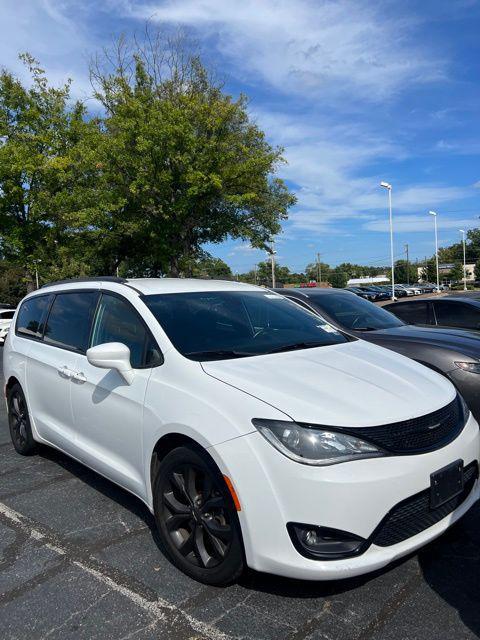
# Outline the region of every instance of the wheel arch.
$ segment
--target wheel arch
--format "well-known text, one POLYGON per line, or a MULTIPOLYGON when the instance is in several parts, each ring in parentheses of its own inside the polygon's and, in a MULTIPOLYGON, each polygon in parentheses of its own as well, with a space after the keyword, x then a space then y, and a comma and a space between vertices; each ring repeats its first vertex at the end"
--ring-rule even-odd
POLYGON ((6 394, 15 384, 17 384, 21 387, 22 387, 21 383, 16 376, 12 375, 11 375, 7 381, 5 385, 5 390, 6 394))
POLYGON ((175 448, 182 446, 189 446, 199 451, 208 456, 214 465, 218 468, 218 465, 206 449, 196 440, 184 434, 177 432, 172 432, 164 435, 157 440, 153 449, 150 459, 150 490, 153 494, 153 484, 158 467, 164 457, 175 448))

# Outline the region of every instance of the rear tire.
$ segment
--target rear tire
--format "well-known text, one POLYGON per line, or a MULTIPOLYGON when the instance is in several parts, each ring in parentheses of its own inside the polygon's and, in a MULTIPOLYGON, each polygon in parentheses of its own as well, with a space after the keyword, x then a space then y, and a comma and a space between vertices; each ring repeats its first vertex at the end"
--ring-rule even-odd
POLYGON ((37 445, 33 438, 26 400, 20 384, 16 383, 7 391, 8 420, 11 438, 15 449, 19 454, 27 456, 36 453, 37 449, 37 445))
POLYGON ((182 445, 168 453, 160 463, 153 487, 155 517, 162 545, 171 562, 183 572, 198 581, 209 585, 224 586, 233 582, 240 576, 244 569, 243 549, 239 521, 232 498, 221 474, 211 459, 199 449, 182 445))

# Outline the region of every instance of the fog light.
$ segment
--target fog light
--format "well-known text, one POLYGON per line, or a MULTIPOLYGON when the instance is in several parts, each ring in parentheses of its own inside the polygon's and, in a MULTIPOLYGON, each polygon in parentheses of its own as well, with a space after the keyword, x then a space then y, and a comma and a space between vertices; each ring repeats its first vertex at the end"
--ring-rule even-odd
POLYGON ((366 540, 352 533, 330 528, 298 523, 288 523, 287 527, 291 540, 296 548, 303 556, 315 559, 332 560, 350 557, 362 553, 366 545, 366 540))

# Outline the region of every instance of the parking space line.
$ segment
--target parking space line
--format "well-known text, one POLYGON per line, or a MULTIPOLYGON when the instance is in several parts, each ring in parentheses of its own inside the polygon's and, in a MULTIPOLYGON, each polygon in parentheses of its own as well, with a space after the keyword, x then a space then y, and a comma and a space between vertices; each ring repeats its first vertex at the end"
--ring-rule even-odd
POLYGON ((68 561, 129 600, 159 621, 171 624, 179 618, 183 619, 189 629, 201 634, 208 640, 229 640, 229 636, 208 624, 192 616, 177 606, 161 598, 151 600, 112 577, 98 561, 85 558, 73 558, 71 550, 61 544, 45 531, 40 530, 34 522, 29 518, 0 502, 0 516, 38 541, 43 541, 48 548, 60 555, 66 557, 68 561))

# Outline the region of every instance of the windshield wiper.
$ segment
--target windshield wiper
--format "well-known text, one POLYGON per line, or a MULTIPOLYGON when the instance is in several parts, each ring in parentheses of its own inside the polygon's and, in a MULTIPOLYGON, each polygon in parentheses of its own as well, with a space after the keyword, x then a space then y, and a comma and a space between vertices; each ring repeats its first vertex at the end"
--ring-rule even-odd
POLYGON ((186 352, 184 355, 188 357, 192 356, 200 360, 219 359, 224 359, 241 357, 254 356, 259 354, 257 353, 244 351, 232 350, 205 350, 203 351, 196 351, 186 352))
POLYGON ((320 346, 324 346, 326 344, 323 342, 297 342, 299 343, 294 343, 280 346, 267 351, 268 354, 294 350, 312 348, 320 346))
POLYGON ((377 330, 377 328, 373 327, 356 327, 352 330, 359 331, 372 331, 377 330))

